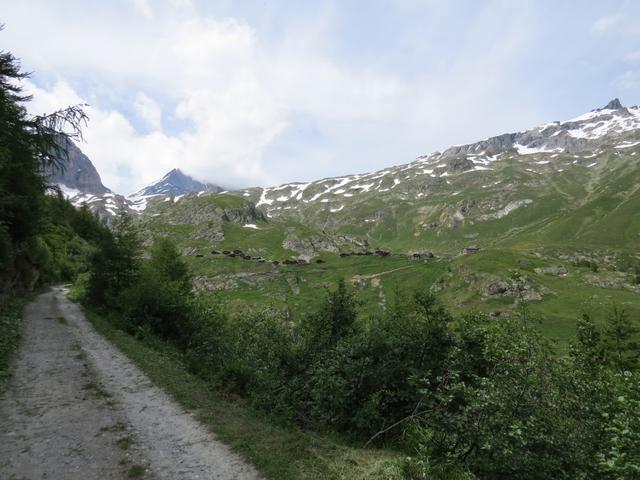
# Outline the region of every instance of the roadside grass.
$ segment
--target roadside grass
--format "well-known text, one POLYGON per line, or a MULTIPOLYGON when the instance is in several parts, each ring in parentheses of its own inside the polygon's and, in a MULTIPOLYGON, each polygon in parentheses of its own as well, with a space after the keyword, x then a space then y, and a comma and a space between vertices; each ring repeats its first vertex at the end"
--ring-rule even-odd
POLYGON ((133 465, 127 470, 127 474, 128 478, 140 478, 144 476, 146 471, 145 467, 144 467, 140 465, 133 465))
POLYGON ((96 398, 105 399, 113 396, 100 385, 94 381, 91 381, 83 385, 82 389, 90 393, 96 398))
POLYGON ((107 320, 94 312, 87 310, 86 315, 98 332, 114 344, 145 372, 154 383, 162 388, 225 443, 254 465, 267 479, 282 480, 349 479, 394 480, 403 478, 402 471, 403 456, 397 452, 381 449, 364 449, 350 444, 346 440, 312 432, 303 431, 253 410, 241 400, 231 400, 203 380, 188 371, 178 351, 171 346, 156 339, 147 342, 135 338, 117 329, 107 320))
POLYGON ((127 429, 127 425, 125 423, 121 422, 117 422, 113 424, 108 426, 101 427, 100 430, 102 432, 122 432, 126 430, 127 429))
POLYGON ((133 437, 129 435, 119 438, 116 443, 119 448, 126 451, 127 450, 135 443, 135 441, 133 437))
POLYGON ((31 300, 31 296, 17 296, 8 300, 4 306, 0 309, 0 394, 4 391, 6 384, 11 377, 11 363, 14 355, 20 344, 22 334, 23 314, 24 307, 31 300))

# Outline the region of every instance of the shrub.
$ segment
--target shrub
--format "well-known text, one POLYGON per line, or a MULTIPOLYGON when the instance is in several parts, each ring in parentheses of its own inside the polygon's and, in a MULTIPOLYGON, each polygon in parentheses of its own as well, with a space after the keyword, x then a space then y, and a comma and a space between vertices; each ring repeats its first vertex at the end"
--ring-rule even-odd
POLYGON ((164 281, 156 276, 152 270, 145 268, 139 277, 139 281, 127 289, 120 295, 119 300, 123 313, 129 327, 130 332, 134 333, 138 330, 148 328, 160 337, 173 341, 182 348, 186 347, 190 339, 189 306, 189 295, 180 285, 173 282, 164 281))
POLYGON ((156 241, 151 250, 149 260, 143 263, 138 272, 130 274, 137 276, 137 281, 132 283, 119 294, 119 304, 131 330, 148 329, 165 339, 174 341, 182 350, 188 346, 192 336, 191 309, 193 296, 190 291, 190 280, 186 264, 171 241, 163 238, 156 241))
MULTIPOLYGON (((442 374, 452 343, 448 324, 450 317, 431 295, 421 294, 411 298, 399 300, 384 317, 371 319, 368 323, 357 323, 351 333, 340 338, 335 345, 323 351, 304 373, 303 386, 297 392, 298 409, 311 421, 346 431, 369 436, 381 431, 407 417, 418 408, 431 383, 442 374)), ((396 435, 400 430, 388 430, 388 435, 396 435)))
POLYGON ((303 319, 301 326, 301 331, 303 343, 304 360, 311 361, 318 355, 332 347, 343 337, 351 333, 357 316, 357 302, 352 293, 348 291, 344 281, 340 279, 336 291, 328 292, 325 301, 317 312, 303 319))
POLYGON ((222 383, 227 384, 237 392, 251 398, 254 404, 267 409, 280 405, 280 398, 289 379, 293 363, 293 356, 290 330, 284 322, 284 317, 278 312, 270 310, 244 315, 229 319, 224 325, 224 353, 220 367, 219 379, 222 383))
POLYGON ((97 242, 97 248, 91 259, 91 274, 87 290, 88 300, 95 305, 119 310, 121 306, 121 296, 124 291, 134 284, 140 271, 141 244, 131 219, 126 213, 120 212, 111 231, 105 232, 97 242))
POLYGON ((203 297, 198 296, 191 299, 190 309, 191 338, 186 353, 186 358, 191 369, 193 371, 203 378, 210 381, 217 381, 224 358, 225 332, 227 319, 220 309, 217 303, 203 297))

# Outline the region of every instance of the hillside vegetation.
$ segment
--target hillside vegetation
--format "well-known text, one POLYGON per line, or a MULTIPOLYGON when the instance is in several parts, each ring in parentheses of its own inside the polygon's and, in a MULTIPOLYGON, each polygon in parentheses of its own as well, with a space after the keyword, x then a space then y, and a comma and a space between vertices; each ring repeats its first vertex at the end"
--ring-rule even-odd
POLYGON ((581 311, 597 311, 600 316, 617 304, 636 316, 640 308, 640 259, 636 248, 640 239, 640 169, 638 163, 640 148, 640 109, 615 102, 567 122, 556 122, 521 133, 504 135, 420 157, 414 162, 371 173, 265 188, 246 189, 214 195, 207 191, 158 202, 148 207, 138 219, 145 244, 150 245, 155 237, 170 236, 187 259, 196 289, 222 300, 229 311, 269 306, 286 311, 290 317, 304 316, 317 301, 316 289, 334 288, 339 277, 360 291, 367 312, 381 314, 397 293, 419 287, 437 293, 447 307, 456 312, 471 308, 496 316, 514 315, 522 298, 530 303, 531 310, 541 315, 540 332, 566 346, 581 311), (461 255, 466 247, 474 247, 469 255, 461 255), (390 253, 385 257, 375 255, 376 250, 390 253))
MULTIPOLYGON (((131 220, 124 216, 116 223, 112 238, 95 259, 87 282, 76 285, 76 294, 106 312, 116 327, 158 346, 168 341, 191 371, 216 389, 244 398, 253 408, 294 429, 337 432, 350 441, 368 446, 385 446, 403 454, 380 464, 370 477, 397 478, 512 478, 516 479, 577 478, 632 478, 638 471, 640 453, 636 410, 639 404, 637 329, 625 310, 614 307, 603 318, 580 317, 567 354, 557 355, 551 343, 535 331, 536 317, 522 301, 518 316, 494 318, 470 311, 452 315, 432 293, 412 289, 397 293, 382 314, 369 311, 343 280, 315 303, 307 305, 305 314, 294 318, 272 308, 224 312, 216 301, 191 291, 189 269, 173 242, 165 238, 155 241, 146 260, 140 257, 142 248, 131 220)), ((259 467, 274 468, 272 463, 254 454, 259 467)))

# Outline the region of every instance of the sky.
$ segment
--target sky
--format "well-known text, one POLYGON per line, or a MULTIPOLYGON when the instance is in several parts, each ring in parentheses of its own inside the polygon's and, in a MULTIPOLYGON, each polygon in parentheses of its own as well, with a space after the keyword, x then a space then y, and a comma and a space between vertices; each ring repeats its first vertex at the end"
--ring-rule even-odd
POLYGON ((603 105, 616 96, 626 105, 640 104, 640 1, 615 1, 345 0, 308 2, 275 0, 107 0, 0 0, 0 49, 13 53, 32 76, 23 85, 34 97, 28 109, 35 115, 83 103, 90 118, 80 147, 95 164, 105 185, 119 193, 132 193, 175 168, 226 188, 273 185, 371 171, 412 161, 417 156, 507 132, 523 130, 550 121, 567 119, 603 105))

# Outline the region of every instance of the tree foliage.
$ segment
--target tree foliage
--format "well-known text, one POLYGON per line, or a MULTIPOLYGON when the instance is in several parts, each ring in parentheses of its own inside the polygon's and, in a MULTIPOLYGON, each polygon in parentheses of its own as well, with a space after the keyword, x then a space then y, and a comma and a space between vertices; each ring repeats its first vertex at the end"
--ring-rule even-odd
POLYGON ((52 256, 49 246, 43 237, 49 225, 48 204, 45 193, 48 187, 43 171, 65 155, 64 142, 80 136, 80 129, 87 117, 80 106, 70 107, 44 116, 30 116, 25 107, 30 97, 23 94, 20 82, 29 75, 21 72, 19 63, 10 52, 0 52, 0 264, 3 273, 0 277, 0 293, 7 293, 14 289, 31 288, 45 269, 52 256))

